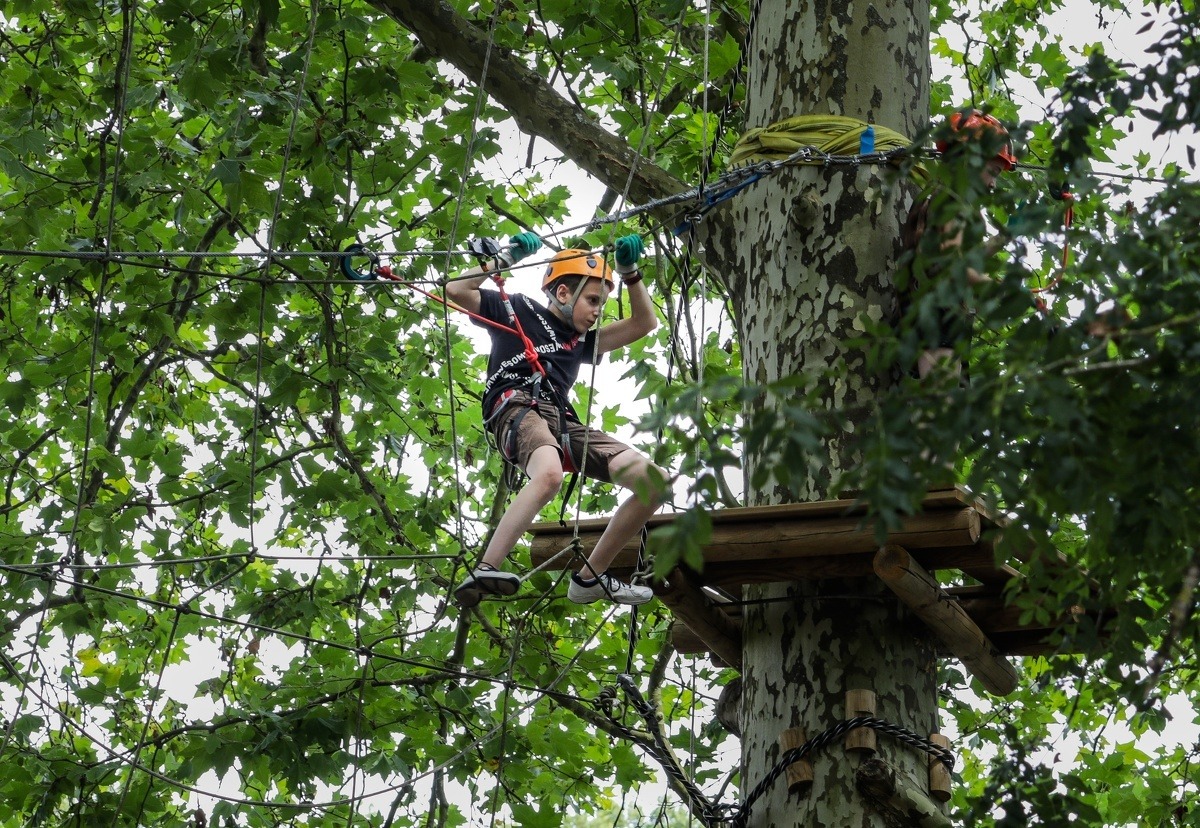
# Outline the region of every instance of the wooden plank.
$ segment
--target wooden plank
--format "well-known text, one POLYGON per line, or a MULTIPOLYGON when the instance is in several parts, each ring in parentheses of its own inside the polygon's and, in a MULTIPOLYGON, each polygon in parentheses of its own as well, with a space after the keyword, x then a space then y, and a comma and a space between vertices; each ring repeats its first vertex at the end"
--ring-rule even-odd
MULTIPOLYGON (((714 525, 745 523, 802 520, 826 517, 840 517, 863 516, 866 512, 865 502, 852 498, 761 506, 737 507, 712 510, 709 514, 714 525)), ((934 511, 944 509, 960 509, 974 506, 976 499, 962 490, 948 489, 928 492, 922 502, 922 511, 934 511)), ((533 534, 572 535, 576 523, 572 522, 564 528, 558 522, 541 522, 530 528, 533 534)), ((602 532, 607 525, 609 518, 591 518, 578 521, 580 533, 602 532)), ((674 514, 651 515, 647 523, 648 529, 673 522, 674 514)), ((983 509, 975 509, 983 514, 983 509)))
MULTIPOLYGON (((780 517, 774 520, 739 521, 714 524, 711 542, 703 548, 705 563, 773 561, 790 558, 873 553, 880 545, 873 528, 862 526, 858 517, 818 517, 797 521, 780 517)), ((973 546, 979 539, 982 529, 978 513, 968 507, 919 514, 908 517, 898 529, 888 534, 886 541, 915 549, 973 546)), ((531 557, 535 567, 544 564, 569 543, 573 533, 573 528, 554 525, 552 530, 540 525, 531 542, 531 557)), ((635 567, 641 539, 635 538, 619 551, 613 566, 635 567)), ((593 547, 606 522, 579 524, 579 532, 585 548, 593 547)), ((566 567, 571 562, 563 555, 552 566, 566 567)))
POLYGON ((956 602, 949 600, 934 578, 919 565, 906 550, 897 545, 889 544, 880 549, 874 560, 875 571, 884 582, 930 629, 980 682, 991 693, 1002 696, 1010 694, 1017 686, 1019 678, 1015 667, 1001 656, 985 634, 956 602))
MULTIPOLYGON (((771 558, 755 561, 735 561, 709 562, 698 576, 704 585, 736 591, 743 585, 804 580, 818 580, 834 578, 856 578, 874 576, 873 551, 850 554, 821 555, 798 558, 771 558)), ((978 547, 956 547, 913 550, 913 556, 926 568, 936 570, 959 570, 964 567, 979 567, 981 573, 985 565, 977 562, 991 560, 990 553, 978 547)), ((634 567, 627 563, 614 565, 611 570, 616 577, 626 578, 633 573, 634 567)), ((988 594, 999 593, 1002 583, 998 576, 988 588, 988 594)))
MULTIPOLYGON (((866 510, 863 502, 848 498, 842 500, 718 510, 711 513, 714 536, 704 550, 704 572, 677 572, 655 591, 676 616, 671 638, 680 652, 709 652, 724 663, 740 662, 740 606, 723 606, 702 590, 704 586, 727 589, 736 594, 742 585, 786 581, 868 577, 876 573, 874 560, 880 545, 871 526, 862 525, 866 510)), ((902 546, 921 569, 962 574, 981 583, 977 585, 948 587, 941 590, 1001 655, 1050 652, 1045 640, 1055 625, 1019 622, 1019 610, 1005 606, 1003 591, 1022 574, 995 558, 1005 520, 978 498, 958 488, 929 492, 923 500, 922 512, 906 519, 900 529, 888 535, 886 545, 902 546)), ((531 554, 534 565, 541 566, 571 544, 577 527, 547 523, 534 526, 531 554)), ((1010 552, 1053 573, 1077 570, 1060 552, 1035 559, 1028 549, 1010 552)), ((635 568, 640 544, 635 539, 620 551, 611 569, 614 575, 627 578, 635 568)), ((607 518, 579 521, 578 531, 584 550, 592 547, 608 524, 607 518)), ((652 516, 649 528, 670 524, 673 514, 652 516)), ((549 566, 567 569, 573 562, 565 554, 549 566)), ((1064 620, 1067 609, 1055 612, 1055 621, 1064 620)))

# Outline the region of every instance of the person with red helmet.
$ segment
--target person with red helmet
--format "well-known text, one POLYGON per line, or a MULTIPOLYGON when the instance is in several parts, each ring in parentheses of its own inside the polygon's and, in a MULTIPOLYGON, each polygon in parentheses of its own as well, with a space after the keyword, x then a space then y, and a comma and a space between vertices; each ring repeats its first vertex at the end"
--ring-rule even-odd
POLYGON ((463 608, 477 605, 484 595, 513 595, 520 587, 520 577, 500 567, 540 512, 559 492, 565 472, 581 471, 588 477, 619 485, 633 492, 618 508, 586 561, 570 579, 568 599, 579 604, 605 599, 628 605, 644 604, 654 597, 649 586, 621 582, 606 571, 620 549, 639 532, 661 503, 666 474, 637 450, 582 422, 567 400, 582 364, 648 335, 657 327, 657 317, 638 266, 645 245, 636 233, 615 241, 615 269, 601 255, 586 249, 567 249, 553 255, 541 280, 547 306, 523 294, 481 289, 486 280, 539 249, 542 241, 532 232, 514 235, 506 248, 492 242, 479 249, 494 250, 494 255, 481 255, 481 264, 446 285, 447 299, 496 325, 475 321, 489 332, 491 344, 483 401, 485 423, 506 461, 524 472, 527 478, 498 523, 479 564, 454 588, 455 601, 463 608), (601 312, 614 283, 614 269, 627 290, 631 314, 598 327, 601 312))
MULTIPOLYGON (((1012 151, 1007 130, 999 120, 978 110, 952 113, 945 131, 935 143, 945 163, 977 163, 981 152, 985 160, 979 170, 979 179, 984 189, 991 191, 1002 173, 1016 168, 1017 160, 1012 151)), ((940 199, 936 191, 914 204, 902 229, 903 254, 900 261, 908 276, 902 300, 902 309, 906 309, 915 293, 931 288, 929 280, 939 278, 944 268, 945 255, 958 252, 963 246, 963 227, 953 219, 934 228, 928 226, 932 206, 940 199), (931 259, 933 264, 925 265, 923 259, 931 259)), ((946 303, 935 309, 936 336, 927 330, 923 350, 918 357, 915 373, 922 380, 940 364, 949 366, 955 373, 961 373, 962 365, 954 360, 957 343, 970 337, 970 313, 961 303, 946 303)), ((989 282, 989 277, 968 265, 965 269, 968 285, 977 285, 989 282)))

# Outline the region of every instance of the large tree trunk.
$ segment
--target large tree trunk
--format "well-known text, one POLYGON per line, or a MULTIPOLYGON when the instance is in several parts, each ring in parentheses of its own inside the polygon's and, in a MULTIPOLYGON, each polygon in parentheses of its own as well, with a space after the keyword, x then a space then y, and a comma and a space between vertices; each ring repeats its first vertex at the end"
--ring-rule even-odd
MULTIPOLYGON (((884 377, 869 376, 845 343, 861 333, 860 316, 878 319, 890 312, 894 300, 892 278, 900 224, 909 196, 897 191, 881 202, 883 180, 877 168, 831 169, 804 167, 784 171, 744 193, 722 217, 709 242, 736 250, 736 264, 727 275, 737 313, 747 380, 765 382, 799 373, 825 384, 821 396, 827 407, 860 411, 845 434, 831 442, 801 499, 822 499, 836 474, 857 462, 855 443, 884 377), (851 369, 833 380, 818 379, 839 359, 851 369)), ((810 738, 852 714, 843 706, 847 689, 870 689, 878 695, 877 716, 927 736, 937 728, 936 661, 923 629, 877 581, 776 584, 746 588, 744 617, 743 698, 743 786, 751 790, 779 759, 778 737, 785 728, 801 726, 810 738)), ((844 114, 913 135, 928 118, 928 6, 925 0, 835 3, 763 0, 752 34, 747 95, 747 129, 795 115, 844 114)), ((835 747, 813 756, 815 782, 807 798, 790 797, 781 782, 754 807, 751 826, 883 826, 883 820, 854 788, 854 772, 861 758, 835 747)), ((917 781, 925 780, 928 756, 880 735, 879 756, 917 781)), ((752 491, 751 504, 779 503, 788 497, 778 491, 752 491)))

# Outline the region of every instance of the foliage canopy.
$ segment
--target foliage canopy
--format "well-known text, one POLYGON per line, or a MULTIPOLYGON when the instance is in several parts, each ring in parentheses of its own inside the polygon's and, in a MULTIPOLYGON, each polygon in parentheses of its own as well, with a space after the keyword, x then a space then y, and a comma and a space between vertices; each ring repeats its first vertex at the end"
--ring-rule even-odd
MULTIPOLYGON (((0 9, 0 284, 0 391, 3 717, 0 825, 451 825, 488 822, 496 811, 516 825, 551 826, 611 808, 662 772, 646 757, 647 725, 612 696, 617 672, 633 672, 663 716, 679 761, 714 797, 728 779, 732 739, 711 721, 713 694, 730 674, 674 654, 660 605, 632 617, 565 605, 553 573, 532 574, 521 598, 461 616, 445 607, 448 588, 476 552, 504 489, 478 413, 482 359, 456 319, 421 293, 461 267, 465 237, 556 227, 559 241, 602 246, 618 227, 573 225, 580 190, 558 167, 587 164, 573 124, 561 123, 558 147, 512 133, 539 113, 505 111, 446 63, 467 29, 424 43, 399 24, 410 4, 165 1, 149 4, 15 1, 0 9), (348 283, 332 254, 357 240, 380 252, 405 283, 348 283)), ((848 489, 861 490, 883 527, 916 506, 935 457, 957 453, 968 481, 995 497, 1026 537, 1057 546, 1102 584, 1034 582, 1025 613, 1098 600, 1116 610, 1107 638, 1072 629, 1087 658, 1028 659, 1022 691, 1003 703, 980 702, 950 665, 945 705, 966 759, 954 809, 977 824, 1199 825, 1196 745, 1175 740, 1165 699, 1197 700, 1196 615, 1200 409, 1200 192, 1156 147, 1188 131, 1200 112, 1200 58, 1190 1, 1153 17, 1157 40, 1144 66, 1112 58, 1100 43, 1072 52, 1045 20, 1060 4, 1008 0, 977 6, 934 4, 935 112, 974 102, 1009 120, 1028 166, 991 195, 941 169, 973 243, 988 233, 979 206, 1016 235, 1000 256, 986 262, 976 243, 964 260, 1000 278, 979 296, 969 387, 919 386, 896 377, 848 489), (1030 309, 1029 288, 1057 278, 1062 206, 1044 197, 1047 178, 1072 184, 1071 262, 1044 315, 1030 309), (1120 171, 1157 180, 1143 201, 1111 163, 1135 123, 1153 137, 1120 171), (1080 744, 1075 762, 1059 765, 1063 739, 1080 744), (1049 101, 1044 112, 1023 101, 1030 85, 1049 101)), ((722 164, 738 134, 742 45, 757 3, 510 1, 495 7, 444 3, 501 58, 524 64, 661 175, 649 183, 606 180, 601 213, 653 195, 653 181, 693 186, 722 164)), ((658 233, 654 279, 666 324, 654 341, 628 349, 628 376, 654 404, 638 439, 687 480, 681 506, 736 502, 726 475, 747 447, 780 458, 755 484, 792 485, 809 447, 838 430, 839 413, 805 403, 805 378, 768 390, 742 383, 736 335, 699 309, 725 308, 718 272, 699 279, 695 261, 659 217, 640 215, 620 227, 658 233), (796 405, 741 418, 766 392, 792 394, 796 405)), ((887 372, 914 358, 921 303, 910 326, 878 326, 861 344, 870 369, 887 372)), ((630 410, 602 394, 581 400, 605 429, 628 426, 630 410)), ((591 489, 567 512, 611 510, 611 494, 591 489)), ((679 533, 661 559, 696 553, 696 534, 679 533)), ((1124 5, 1095 3, 1100 19, 1123 20, 1124 5)))

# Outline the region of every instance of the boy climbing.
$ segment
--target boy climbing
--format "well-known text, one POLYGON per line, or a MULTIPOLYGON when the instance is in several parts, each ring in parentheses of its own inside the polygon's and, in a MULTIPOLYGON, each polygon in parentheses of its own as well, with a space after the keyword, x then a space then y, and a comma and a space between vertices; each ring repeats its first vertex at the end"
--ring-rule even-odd
POLYGON ((542 246, 537 234, 526 232, 512 237, 506 249, 492 242, 474 243, 482 263, 446 285, 447 298, 463 308, 503 327, 485 326, 492 340, 483 401, 485 422, 505 458, 529 477, 500 519, 481 561, 454 590, 455 601, 464 608, 476 606, 484 595, 512 595, 519 589, 520 577, 500 567, 541 510, 558 493, 566 471, 581 471, 585 476, 631 489, 632 494, 619 506, 586 562, 571 576, 567 598, 580 604, 605 599, 636 606, 654 598, 650 587, 623 583, 606 572, 622 546, 640 531, 661 503, 665 474, 638 451, 582 423, 567 399, 582 364, 646 336, 658 326, 656 314, 638 266, 645 245, 637 234, 624 236, 615 242, 616 271, 629 294, 630 316, 596 327, 605 302, 614 285, 612 271, 600 254, 571 248, 553 255, 542 281, 548 308, 520 293, 505 297, 502 291, 482 290, 483 283, 542 246))
MULTIPOLYGON (((943 256, 960 252, 963 244, 963 226, 956 220, 931 228, 927 226, 932 209, 936 202, 955 197, 943 190, 935 192, 915 203, 902 230, 902 243, 905 251, 899 263, 908 268, 908 284, 901 304, 907 304, 919 290, 935 289, 930 281, 942 278, 946 266, 943 256), (925 265, 921 258, 926 258, 935 264, 925 265)), ((996 118, 974 109, 968 113, 957 112, 949 117, 949 137, 937 140, 937 147, 945 163, 973 163, 970 142, 977 142, 985 154, 995 152, 983 164, 979 171, 980 182, 985 190, 992 190, 1000 173, 1014 169, 1017 161, 1008 142, 1008 132, 996 118)), ((970 310, 961 303, 944 302, 935 308, 935 328, 922 331, 924 349, 918 358, 916 368, 918 378, 923 379, 938 365, 944 365, 956 374, 961 373, 961 366, 955 359, 956 345, 970 337, 971 317, 970 310)), ((965 270, 969 287, 990 282, 989 277, 968 265, 965 270)), ((994 253, 993 244, 988 244, 986 256, 994 253)))

